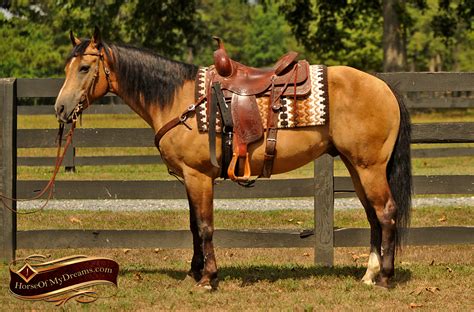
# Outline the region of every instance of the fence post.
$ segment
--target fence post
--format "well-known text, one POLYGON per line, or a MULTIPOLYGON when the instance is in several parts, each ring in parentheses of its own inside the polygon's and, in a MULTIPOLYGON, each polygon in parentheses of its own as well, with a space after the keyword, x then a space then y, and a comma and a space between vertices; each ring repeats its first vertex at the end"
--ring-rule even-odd
MULTIPOLYGON (((0 181, 0 192, 9 197, 16 197, 16 155, 17 151, 16 144, 17 119, 16 110, 16 80, 13 78, 0 79, 0 127, 1 131, 0 136, 0 170, 2 174, 0 181)), ((9 261, 15 258, 16 242, 16 214, 8 210, 5 206, 4 202, 0 202, 0 261, 9 261)), ((6 200, 5 203, 15 210, 17 203, 6 200)))
POLYGON ((333 266, 334 251, 333 234, 334 212, 334 160, 330 155, 324 154, 314 162, 314 177, 315 181, 314 200, 314 210, 315 256, 315 264, 330 266, 333 266))

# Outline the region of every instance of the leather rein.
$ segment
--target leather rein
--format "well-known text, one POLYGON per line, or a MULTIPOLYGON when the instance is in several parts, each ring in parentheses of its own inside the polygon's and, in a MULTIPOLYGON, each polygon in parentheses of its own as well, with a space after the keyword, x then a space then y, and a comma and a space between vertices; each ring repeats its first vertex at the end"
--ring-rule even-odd
POLYGON ((62 154, 61 152, 62 138, 64 130, 64 123, 60 123, 56 140, 58 145, 57 147, 56 160, 52 176, 44 188, 35 196, 31 198, 23 199, 13 198, 0 194, 1 201, 7 209, 14 213, 21 214, 32 214, 43 210, 46 206, 52 197, 56 178, 66 154, 68 148, 71 144, 77 120, 81 115, 82 111, 90 105, 89 99, 88 95, 92 94, 99 72, 99 64, 102 62, 108 85, 108 90, 111 91, 110 72, 109 68, 105 65, 104 55, 101 48, 98 53, 85 53, 81 55, 90 55, 99 57, 95 71, 91 79, 88 79, 89 86, 84 89, 88 91, 83 93, 79 101, 72 112, 72 123, 71 128, 66 136, 66 142, 62 154), (25 212, 20 212, 9 205, 6 200, 17 202, 24 201, 31 201, 39 199, 48 192, 48 196, 43 204, 37 209, 25 212), (87 105, 83 106, 85 102, 87 105))
POLYGON ((4 207, 14 213, 21 214, 30 214, 42 211, 52 197, 54 189, 55 180, 65 156, 68 148, 71 144, 74 131, 76 123, 76 120, 73 120, 71 128, 68 133, 66 137, 66 143, 64 146, 63 152, 61 153, 62 138, 64 129, 64 124, 60 122, 58 133, 56 140, 58 145, 57 147, 56 160, 55 165, 52 176, 44 188, 35 196, 31 198, 21 199, 13 198, 0 194, 1 201, 3 202, 4 207), (37 200, 41 198, 48 191, 48 195, 44 203, 37 209, 30 211, 24 212, 20 212, 16 209, 13 208, 5 201, 8 200, 15 202, 20 202, 37 200))

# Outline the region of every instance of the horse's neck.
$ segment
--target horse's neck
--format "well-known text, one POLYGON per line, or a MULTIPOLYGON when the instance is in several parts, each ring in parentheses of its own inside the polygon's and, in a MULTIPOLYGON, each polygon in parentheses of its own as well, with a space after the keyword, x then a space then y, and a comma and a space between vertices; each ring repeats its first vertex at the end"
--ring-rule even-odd
POLYGON ((170 120, 178 116, 183 112, 185 108, 194 103, 194 87, 195 81, 188 81, 183 84, 183 86, 177 90, 174 98, 173 103, 163 105, 156 103, 150 105, 146 105, 142 97, 138 98, 128 98, 121 93, 119 89, 115 93, 134 111, 153 128, 156 132, 170 120))

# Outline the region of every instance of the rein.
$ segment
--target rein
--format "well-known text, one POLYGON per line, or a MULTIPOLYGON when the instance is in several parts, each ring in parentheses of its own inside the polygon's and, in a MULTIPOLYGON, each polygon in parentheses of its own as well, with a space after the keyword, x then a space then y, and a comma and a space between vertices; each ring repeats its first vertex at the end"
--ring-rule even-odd
POLYGON ((71 144, 76 122, 74 119, 71 128, 66 137, 66 143, 63 150, 61 155, 61 144, 64 128, 64 124, 60 124, 58 132, 57 139, 58 144, 56 156, 56 161, 54 169, 53 174, 46 186, 35 196, 31 198, 23 199, 12 198, 4 195, 0 193, 0 197, 5 207, 9 210, 14 213, 21 214, 30 214, 42 211, 52 197, 54 188, 55 180, 65 156, 66 152, 68 148, 71 144), (6 201, 7 200, 16 202, 25 201, 31 201, 36 200, 42 197, 48 191, 48 196, 45 201, 40 208, 32 211, 24 212, 20 212, 10 206, 6 201))
POLYGON ((64 124, 60 123, 58 131, 57 140, 58 144, 56 156, 56 161, 52 176, 44 188, 35 196, 31 198, 23 199, 12 198, 1 194, 0 195, 1 200, 7 209, 14 213, 21 214, 30 214, 42 211, 46 206, 52 197, 56 178, 68 148, 71 144, 77 120, 81 115, 82 111, 89 106, 90 106, 89 97, 93 92, 99 72, 100 63, 102 62, 104 71, 107 81, 108 87, 108 91, 111 91, 110 72, 109 68, 106 65, 103 52, 101 47, 98 53, 85 53, 81 55, 90 55, 99 57, 92 79, 91 79, 86 82, 90 85, 86 88, 87 92, 82 93, 80 100, 71 113, 72 117, 72 126, 66 137, 66 142, 62 154, 61 153, 62 138, 64 129, 64 124), (11 207, 5 200, 9 200, 14 202, 27 201, 31 201, 39 199, 48 192, 48 196, 43 204, 36 210, 25 212, 19 212, 11 207), (86 106, 82 105, 86 102, 86 106))

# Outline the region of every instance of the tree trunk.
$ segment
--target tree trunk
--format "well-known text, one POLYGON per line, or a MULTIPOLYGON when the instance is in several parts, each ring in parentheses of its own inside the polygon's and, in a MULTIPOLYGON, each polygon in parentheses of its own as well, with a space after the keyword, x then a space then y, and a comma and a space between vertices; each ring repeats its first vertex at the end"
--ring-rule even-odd
POLYGON ((406 0, 383 0, 383 17, 384 21, 383 28, 383 38, 384 60, 383 68, 385 72, 403 71, 406 67, 406 50, 405 37, 399 16, 403 12, 402 7, 403 9, 406 0))

